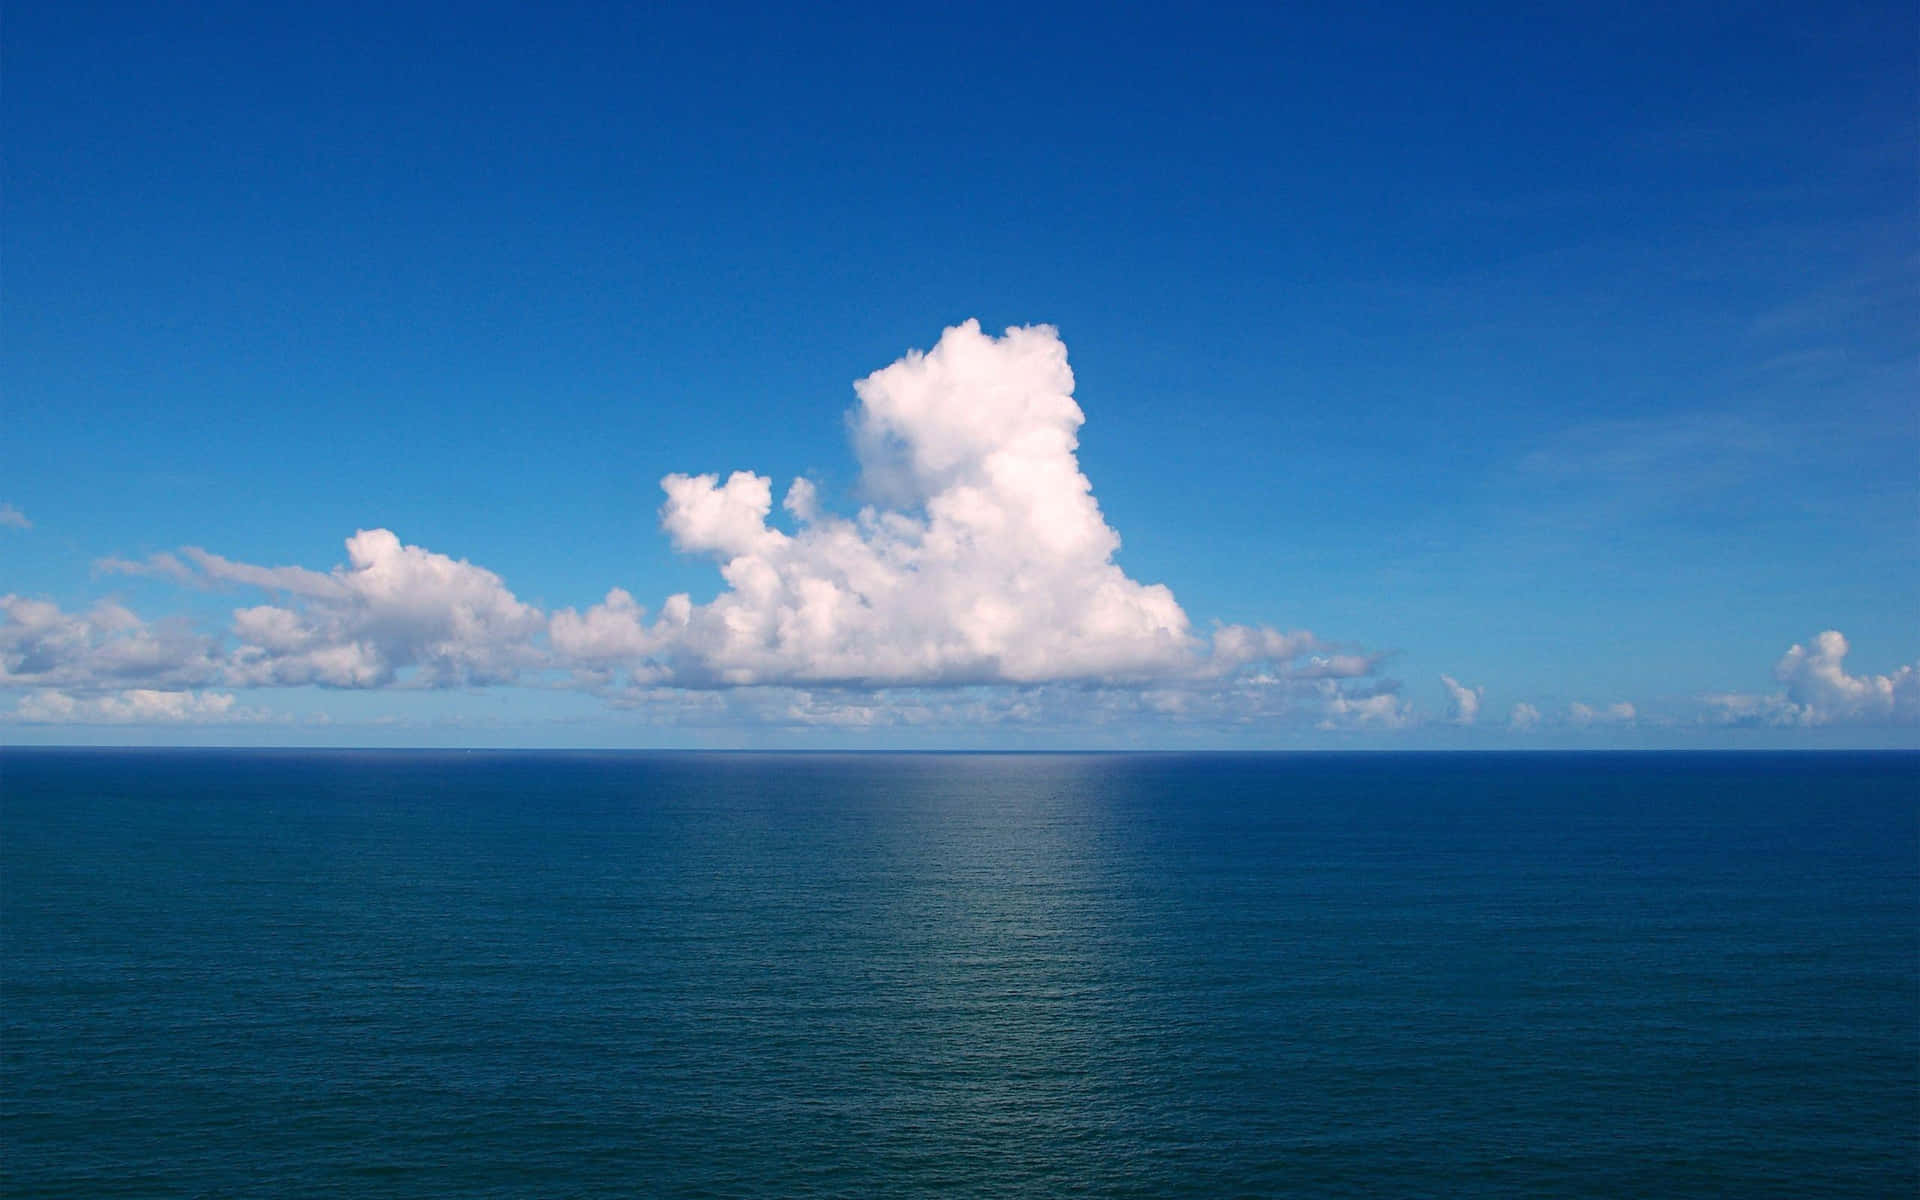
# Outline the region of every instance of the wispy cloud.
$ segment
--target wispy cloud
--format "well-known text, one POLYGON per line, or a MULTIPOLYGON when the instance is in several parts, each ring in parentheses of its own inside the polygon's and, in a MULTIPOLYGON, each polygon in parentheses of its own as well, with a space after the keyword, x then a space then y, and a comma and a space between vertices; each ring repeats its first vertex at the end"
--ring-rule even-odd
POLYGON ((1625 700, 1599 706, 1590 706, 1578 701, 1568 704, 1568 722, 1576 727, 1603 726, 1630 726, 1636 722, 1639 714, 1635 705, 1625 700))
POLYGON ((94 567, 98 572, 169 579, 180 584, 208 589, 241 586, 302 597, 335 600, 344 599, 352 590, 335 575, 296 566, 267 567, 235 562, 197 547, 184 547, 179 553, 157 552, 140 561, 111 556, 96 560, 94 567))
POLYGON ((1556 521, 1563 521, 1572 513, 1586 513, 1591 521, 1613 523, 1628 515, 1652 515, 1683 508, 1724 507, 1745 490, 1760 487, 1788 472, 1797 448, 1795 438, 1781 428, 1738 413, 1695 412, 1666 417, 1594 422, 1565 429, 1524 453, 1518 460, 1515 482, 1525 488, 1533 506, 1547 506, 1556 521))
POLYGON ((0 712, 0 721, 30 724, 224 724, 257 723, 268 719, 266 714, 256 709, 239 707, 232 693, 176 690, 128 689, 96 696, 75 696, 59 690, 39 690, 26 695, 10 712, 0 712))
POLYGON ((0 502, 0 527, 28 530, 32 528, 32 523, 23 512, 11 503, 0 502))

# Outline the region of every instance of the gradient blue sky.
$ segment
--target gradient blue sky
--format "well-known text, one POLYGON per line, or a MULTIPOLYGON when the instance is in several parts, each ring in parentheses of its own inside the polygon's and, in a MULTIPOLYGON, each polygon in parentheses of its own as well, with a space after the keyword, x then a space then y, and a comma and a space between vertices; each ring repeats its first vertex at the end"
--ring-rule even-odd
POLYGON ((98 5, 11 4, 4 34, 4 413, 0 483, 0 592, 58 609, 15 610, 0 642, 0 740, 656 745, 1920 745, 1920 441, 1916 248, 1916 8, 1901 4, 1250 8, 905 6, 98 5), (1203 641, 1216 624, 1314 631, 1319 653, 1368 656, 1341 695, 1395 696, 1376 722, 1325 710, 1331 684, 1284 683, 1288 700, 1243 711, 1178 670, 1167 676, 732 688, 679 675, 639 705, 552 663, 430 681, 400 645, 380 686, 240 686, 228 665, 149 673, 104 663, 112 604, 225 662, 236 608, 305 603, 268 588, 113 569, 196 546, 238 563, 334 570, 363 528, 487 570, 543 618, 625 589, 652 614, 672 592, 706 603, 725 586, 712 559, 678 552, 660 522, 664 475, 742 470, 815 482, 826 509, 852 514, 865 495, 848 433, 853 384, 972 317, 988 331, 1050 323, 1071 355, 1083 470, 1132 581, 1166 584, 1203 641), (1477 716, 1452 703, 1443 675, 1480 690, 1477 716), (1137 703, 1176 675, 1181 705, 1137 703), (1832 629, 1850 644, 1842 665, 1814 641, 1832 629))

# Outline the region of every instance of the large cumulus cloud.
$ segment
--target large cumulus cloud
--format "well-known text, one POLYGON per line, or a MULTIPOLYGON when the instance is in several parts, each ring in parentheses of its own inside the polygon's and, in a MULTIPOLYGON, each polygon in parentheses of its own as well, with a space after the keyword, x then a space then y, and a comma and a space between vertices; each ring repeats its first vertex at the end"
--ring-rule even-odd
MULTIPOLYGON (((683 682, 915 684, 1145 679, 1197 668, 1204 646, 1168 587, 1134 581, 1112 560, 1121 539, 1105 521, 1076 455, 1082 421, 1064 345, 1051 327, 1016 328, 995 339, 970 322, 948 330, 930 353, 914 353, 857 383, 852 424, 864 490, 877 501, 848 518, 824 513, 808 480, 793 481, 782 502, 796 529, 790 533, 772 525, 773 481, 749 472, 667 476, 661 523, 680 551, 714 558, 728 587, 714 601, 696 606, 676 598, 649 630, 623 592, 584 614, 562 613, 555 621, 556 646, 576 654, 650 657, 683 682)), ((1311 639, 1276 649, 1298 654, 1311 639)))

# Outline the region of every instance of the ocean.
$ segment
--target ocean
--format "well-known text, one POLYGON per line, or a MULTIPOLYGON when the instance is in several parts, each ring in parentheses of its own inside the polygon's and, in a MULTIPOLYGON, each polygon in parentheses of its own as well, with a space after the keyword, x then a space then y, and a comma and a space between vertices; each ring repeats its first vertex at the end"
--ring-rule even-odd
POLYGON ((89 751, 0 749, 0 1190, 29 1197, 486 1196, 1229 1196, 1888 1197, 1920 1192, 1920 757, 1912 754, 836 755, 390 751, 89 751))

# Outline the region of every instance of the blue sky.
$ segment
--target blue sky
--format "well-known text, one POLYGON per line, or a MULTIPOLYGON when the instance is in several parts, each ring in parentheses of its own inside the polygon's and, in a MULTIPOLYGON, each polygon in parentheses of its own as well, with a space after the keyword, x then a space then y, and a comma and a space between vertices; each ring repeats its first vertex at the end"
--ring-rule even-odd
POLYGON ((652 745, 1259 746, 1913 745, 1920 741, 1920 419, 1916 415, 1916 15, 1910 4, 1460 10, 1083 8, 343 6, 13 5, 4 46, 4 423, 0 467, 0 740, 652 745), (665 525, 663 478, 717 476, 682 505, 755 518, 757 496, 724 489, 735 470, 766 478, 774 545, 665 525), (891 497, 861 427, 922 456, 891 497), (811 480, 821 514, 810 535, 780 503, 794 477, 811 480), (718 568, 739 557, 775 583, 749 596, 718 568), (936 345, 898 372, 869 404, 852 384, 936 345), (909 522, 885 537, 856 518, 864 505, 909 522), (1066 353, 1077 421, 1046 356, 1066 353), (672 595, 688 596, 689 624, 660 624, 672 595), (605 636, 555 634, 567 609, 605 636))

